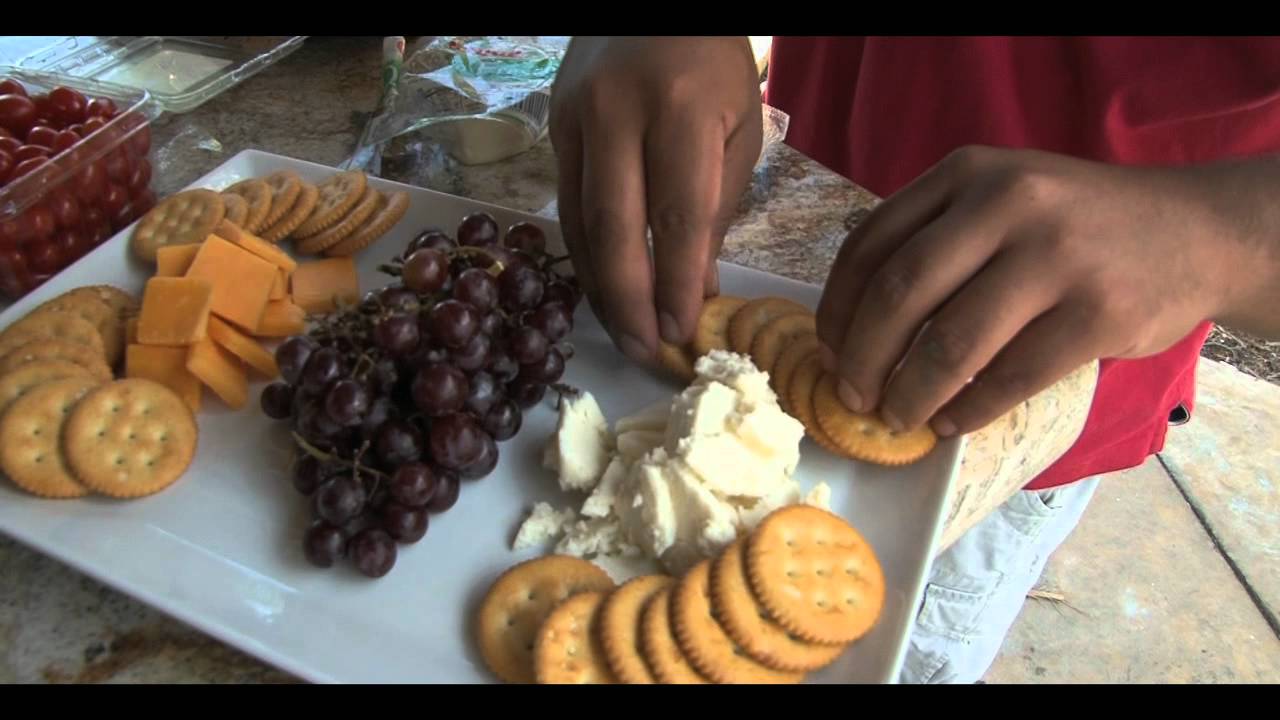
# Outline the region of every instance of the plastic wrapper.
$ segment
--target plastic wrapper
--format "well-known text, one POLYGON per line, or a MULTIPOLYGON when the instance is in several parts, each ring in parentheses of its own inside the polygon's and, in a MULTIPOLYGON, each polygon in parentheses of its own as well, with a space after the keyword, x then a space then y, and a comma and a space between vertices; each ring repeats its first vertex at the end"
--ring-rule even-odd
MULTIPOLYGON (((440 186, 455 166, 496 163, 528 150, 547 136, 552 86, 570 38, 561 36, 447 36, 424 38, 404 56, 404 38, 388 38, 384 47, 383 102, 369 123, 356 150, 344 166, 363 169, 382 177, 419 186, 440 186)), ((764 106, 764 150, 785 139, 789 118, 784 112, 764 106)))

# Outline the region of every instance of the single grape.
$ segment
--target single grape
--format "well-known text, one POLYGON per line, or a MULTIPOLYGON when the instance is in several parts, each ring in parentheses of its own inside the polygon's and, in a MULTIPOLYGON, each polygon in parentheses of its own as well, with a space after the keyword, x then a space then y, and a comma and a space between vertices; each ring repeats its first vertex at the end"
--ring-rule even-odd
POLYGON ((566 305, 560 302, 548 302, 544 300, 543 304, 538 307, 531 315, 528 320, 528 324, 541 332, 551 343, 555 343, 566 337, 573 329, 573 318, 566 305))
POLYGON ((339 377, 342 371, 340 351, 332 347, 324 347, 312 352, 302 373, 301 385, 309 393, 318 394, 324 391, 328 385, 339 377))
POLYGON ((328 469, 321 461, 309 454, 300 458, 294 465, 292 476, 293 487, 302 495, 309 496, 316 490, 326 477, 328 469))
POLYGON ((525 267, 538 274, 541 279, 541 274, 538 268, 538 261, 534 256, 527 252, 520 250, 508 250, 509 257, 506 263, 506 267, 525 267))
POLYGON ((530 267, 515 265, 506 268, 498 277, 500 303, 503 308, 512 312, 532 308, 538 305, 543 295, 544 285, 541 274, 530 267))
POLYGON ((461 273, 455 281, 452 293, 453 298, 470 305, 483 313, 487 312, 498 304, 498 282, 487 270, 476 268, 469 268, 461 273))
POLYGON ((315 341, 306 336, 295 336, 287 339, 276 349, 275 357, 283 380, 292 385, 298 384, 304 369, 312 353, 317 347, 315 341))
POLYGON ((582 295, 571 285, 565 281, 556 279, 547 283, 543 295, 543 303, 558 302, 562 304, 571 311, 576 309, 582 295))
POLYGON ((394 401, 385 395, 374 398, 361 423, 360 432, 362 439, 375 444, 379 430, 394 414, 394 401))
POLYGON ((344 555, 346 544, 346 537, 341 529, 321 520, 317 520, 305 531, 303 546, 305 557, 313 565, 323 568, 329 568, 344 555))
POLYGON ((487 434, 481 434, 481 453, 477 459, 459 471, 460 478, 472 480, 480 479, 490 474, 498 464, 499 453, 495 440, 487 434))
POLYGON ((553 347, 547 350, 542 361, 522 366, 520 372, 520 377, 525 377, 533 381, 544 384, 550 384, 558 381, 563 374, 565 367, 565 362, 563 356, 559 350, 553 347))
POLYGON ((454 351, 450 355, 452 362, 462 370, 470 372, 482 368, 488 361, 491 348, 490 336, 477 332, 463 349, 454 351))
POLYGON ((460 492, 460 479, 452 472, 441 472, 437 474, 439 481, 437 489, 431 500, 426 507, 430 513, 442 513, 448 510, 457 502, 460 492))
POLYGON ((428 511, 423 507, 412 507, 393 502, 389 502, 381 511, 382 528, 393 538, 397 541, 404 544, 411 544, 420 540, 426 533, 428 526, 428 511))
POLYGON ((411 353, 418 347, 420 335, 416 318, 412 315, 396 314, 379 319, 374 327, 374 340, 378 347, 392 356, 402 356, 411 353))
POLYGON ((500 340, 503 335, 504 325, 502 317, 496 312, 491 312, 482 319, 480 325, 480 332, 488 336, 494 340, 500 340))
POLYGON ((397 554, 394 540, 384 530, 369 528, 362 531, 351 540, 348 550, 359 573, 371 578, 378 578, 386 575, 394 566, 397 554))
POLYGON ((517 249, 536 256, 545 252, 546 242, 545 234, 541 229, 529 222, 520 222, 511 226, 507 231, 504 241, 506 247, 517 249))
POLYGON ((343 428, 330 418, 325 410, 323 401, 317 400, 305 405, 302 412, 296 419, 300 422, 298 429, 306 439, 314 444, 332 447, 343 428))
POLYGON ((421 433, 410 422, 393 418, 386 421, 378 431, 374 446, 375 453, 385 468, 394 468, 420 459, 425 448, 421 433))
POLYGON ((459 470, 476 461, 482 452, 482 438, 484 434, 478 425, 467 414, 453 413, 436 419, 432 422, 429 435, 431 455, 436 462, 451 470, 459 470))
POLYGON ((292 414, 292 409, 294 394, 294 388, 287 383, 278 381, 269 384, 263 390, 260 397, 260 403, 264 414, 273 419, 281 420, 289 418, 292 414))
POLYGON ((401 279, 405 286, 416 293, 425 294, 431 294, 438 291, 443 287, 445 279, 449 274, 449 258, 444 252, 434 249, 420 249, 411 254, 403 265, 401 279))
POLYGON ((428 228, 423 231, 411 241, 402 257, 406 259, 419 249, 430 249, 446 251, 456 247, 456 243, 445 233, 440 228, 428 228))
POLYGON ((469 392, 465 402, 466 409, 478 418, 483 418, 500 398, 499 385, 491 373, 483 371, 478 371, 471 374, 469 392))
POLYGON ((499 239, 499 230, 496 221, 488 213, 480 212, 466 216, 457 228, 457 236, 459 244, 466 246, 484 246, 496 244, 499 239))
POLYGON ((509 382, 517 376, 519 371, 519 365, 509 354, 494 352, 491 356, 490 360, 487 366, 488 371, 493 375, 495 379, 504 384, 509 382))
POLYGON ((399 467, 392 475, 388 484, 388 488, 391 498, 396 502, 409 507, 421 507, 430 502, 438 487, 437 476, 428 465, 420 463, 410 463, 399 467))
POLYGON ((325 395, 325 410, 330 419, 342 427, 351 427, 360 425, 364 415, 370 404, 370 396, 366 387, 355 380, 345 379, 334 383, 325 395))
POLYGON ((524 326, 516 330, 512 335, 510 345, 511 355, 520 365, 528 365, 541 362, 547 353, 549 346, 546 336, 536 329, 530 326, 524 326))
POLYGON ((414 291, 404 286, 392 285, 381 290, 379 298, 383 308, 393 312, 413 313, 419 309, 420 303, 418 296, 414 291))
POLYGON ((379 483, 368 501, 368 512, 374 512, 379 511, 393 500, 385 483, 379 483))
POLYGON ((514 252, 497 244, 482 248, 489 259, 489 262, 483 264, 484 269, 488 269, 499 263, 504 268, 516 262, 514 252))
POLYGON ((545 394, 547 386, 527 378, 518 378, 507 385, 507 395, 514 400, 519 407, 526 410, 534 406, 541 401, 545 394))
POLYGON ((522 413, 520 408, 514 400, 506 398, 497 401, 483 417, 482 425, 485 432, 497 441, 504 441, 516 436, 522 424, 522 413))
POLYGON ((363 487, 351 477, 340 476, 331 479, 321 484, 313 496, 315 514, 322 519, 334 525, 341 525, 355 516, 362 510, 367 500, 363 487))
POLYGON ((433 340, 453 349, 462 349, 478 331, 481 318, 476 309, 467 304, 451 299, 436 304, 430 311, 430 333, 433 340))
POLYGON ((469 382, 465 373, 456 367, 446 363, 434 363, 419 370, 413 382, 411 390, 414 404, 418 409, 430 416, 437 417, 455 412, 463 407, 469 392, 469 382))

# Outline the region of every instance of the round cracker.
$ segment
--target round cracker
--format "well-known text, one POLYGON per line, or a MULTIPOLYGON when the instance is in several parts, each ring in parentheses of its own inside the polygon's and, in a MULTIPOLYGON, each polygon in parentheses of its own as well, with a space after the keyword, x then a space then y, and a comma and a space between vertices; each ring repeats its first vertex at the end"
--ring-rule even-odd
POLYGON ((655 594, 671 585, 674 581, 671 577, 663 575, 647 575, 633 578, 609 595, 602 606, 600 621, 600 638, 606 660, 615 677, 623 684, 654 684, 657 680, 644 659, 640 643, 640 629, 642 612, 647 603, 655 594))
POLYGON ((60 440, 68 416, 86 394, 101 383, 88 375, 46 382, 33 388, 12 403, 0 419, 0 469, 18 486, 40 497, 64 499, 86 496, 90 491, 73 473, 63 455, 60 440))
POLYGON ((601 568, 585 560, 570 556, 552 555, 523 562, 508 569, 491 586, 478 611, 475 631, 482 658, 491 671, 506 682, 532 684, 536 679, 533 656, 538 631, 545 619, 558 604, 581 592, 613 590, 614 582, 601 568))
POLYGON ((712 564, 710 581, 712 604, 715 616, 729 637, 759 663, 780 671, 808 672, 817 670, 834 662, 845 649, 846 645, 826 645, 811 643, 791 635, 771 618, 755 598, 747 578, 744 549, 745 541, 737 539, 712 564))
POLYGON ((826 436, 835 446, 852 458, 882 465, 898 466, 913 463, 924 457, 936 446, 937 436, 927 424, 906 432, 895 432, 876 415, 851 412, 838 397, 836 389, 836 376, 825 372, 813 389, 813 410, 818 424, 826 436))
POLYGON ((820 357, 816 351, 801 360, 792 375, 787 391, 787 402, 788 412, 803 424, 809 437, 819 446, 836 455, 846 455, 832 441, 818 423, 814 412, 813 397, 814 389, 825 372, 820 357))
POLYGON ((726 633, 713 614, 710 596, 710 560, 703 560, 685 575, 671 593, 671 619, 677 642, 690 662, 700 673, 718 683, 737 684, 797 684, 805 678, 803 673, 778 671, 763 665, 750 658, 726 633))
POLYGON ((407 192, 399 191, 384 195, 380 194, 381 200, 375 213, 359 228, 348 237, 325 251, 327 257, 350 256, 364 249, 390 231, 406 214, 410 200, 407 192))
POLYGON ((256 233, 263 227, 272 207, 272 191, 265 181, 255 178, 250 178, 236 183, 224 190, 223 195, 231 194, 240 196, 248 202, 248 208, 244 221, 240 226, 249 233, 256 233))
POLYGON ((779 356, 799 336, 807 334, 816 336, 816 321, 811 313, 793 313, 777 317, 770 321, 758 331, 752 341, 750 355, 759 370, 772 374, 779 356))
POLYGON ((270 174, 263 179, 271 192, 271 198, 270 211, 260 225, 260 229, 269 228, 278 222, 290 212, 302 189, 302 181, 299 175, 291 170, 280 170, 270 174))
POLYGON ((696 671, 676 641, 670 623, 670 599, 672 585, 661 589, 650 598, 642 613, 640 634, 642 651, 648 666, 661 684, 707 684, 711 682, 696 671))
POLYGON ((67 462, 77 477, 85 486, 103 494, 119 498, 132 498, 153 494, 168 487, 181 477, 193 460, 198 442, 198 428, 192 411, 175 392, 156 382, 140 378, 130 378, 102 385, 85 396, 71 413, 64 428, 63 445, 67 462))
POLYGON ((730 320, 728 332, 731 350, 741 354, 750 354, 751 346, 757 332, 773 319, 788 314, 813 314, 808 308, 792 300, 778 297, 765 297, 748 301, 734 313, 730 320))
POLYGON ((21 346, 38 339, 56 340, 85 346, 105 360, 104 344, 100 333, 93 323, 75 314, 50 310, 33 313, 26 316, 9 326, 0 337, 0 357, 21 346))
POLYGON ((91 293, 114 310, 120 318, 127 319, 137 314, 140 309, 140 301, 138 297, 120 288, 109 285, 94 285, 80 288, 72 293, 82 292, 91 293))
POLYGON ((353 206, 362 199, 367 188, 367 177, 363 171, 342 171, 334 174, 317 184, 319 196, 315 207, 308 219, 293 232, 296 239, 304 239, 322 232, 341 220, 353 206))
POLYGON ((318 200, 318 191, 315 185, 304 182, 292 208, 277 222, 263 231, 262 238, 268 242, 279 243, 291 235, 312 213, 318 200))
POLYGON ((734 314, 748 302, 746 298, 729 295, 718 295, 704 301, 692 343, 694 349, 700 357, 716 349, 725 350, 730 349, 729 327, 730 321, 734 314))
POLYGON ((93 377, 89 371, 74 363, 64 360, 30 361, 0 376, 0 416, 15 401, 37 386, 49 382, 66 378, 79 377, 93 377))
POLYGON ((136 226, 130 241, 130 249, 139 260, 154 264, 156 251, 160 246, 198 243, 203 242, 225 216, 225 205, 219 193, 205 189, 196 189, 179 192, 167 198, 148 211, 136 226))
POLYGON ((237 194, 231 193, 224 193, 221 195, 225 208, 224 220, 242 228, 248 215, 249 206, 248 201, 243 197, 237 194))
POLYGON ((665 371, 676 378, 686 383, 691 382, 696 378, 695 359, 688 349, 673 345, 660 339, 659 344, 658 358, 659 366, 665 371))
POLYGON ((779 399, 780 404, 788 414, 795 415, 790 408, 789 387, 792 378, 801 361, 809 355, 815 355, 819 353, 820 343, 815 332, 795 337, 785 350, 779 355, 770 374, 770 383, 779 399))
POLYGON ((337 222, 319 233, 296 241, 295 247, 301 254, 319 254, 341 242, 357 230, 378 208, 382 197, 374 187, 367 187, 357 203, 337 222))
POLYGON ((764 519, 750 537, 745 551, 748 577, 754 596, 776 622, 794 635, 815 643, 831 644, 852 643, 865 635, 878 621, 885 599, 885 583, 883 571, 871 546, 848 522, 833 513, 808 505, 793 505, 776 510, 764 519))
POLYGON ((79 316, 93 324, 98 331, 103 344, 104 357, 108 365, 113 367, 117 365, 122 355, 125 342, 124 321, 114 309, 89 288, 80 288, 59 296, 39 306, 31 315, 46 312, 69 312, 79 316))
POLYGON ((96 378, 104 382, 113 379, 112 369, 107 366, 102 356, 86 346, 45 338, 36 338, 0 357, 0 374, 4 374, 29 363, 62 360, 71 362, 83 368, 96 378))
POLYGON ((539 684, 616 684, 617 680, 608 667, 600 641, 598 631, 600 612, 606 593, 598 590, 577 594, 561 603, 549 614, 539 629, 534 650, 535 675, 539 684))

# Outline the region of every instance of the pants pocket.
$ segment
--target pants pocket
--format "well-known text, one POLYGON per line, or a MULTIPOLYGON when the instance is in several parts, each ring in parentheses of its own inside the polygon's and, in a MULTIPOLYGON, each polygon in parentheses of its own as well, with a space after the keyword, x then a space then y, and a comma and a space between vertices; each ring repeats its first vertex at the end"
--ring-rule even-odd
POLYGON ((995 590, 996 584, 980 590, 966 590, 931 582, 926 585, 924 597, 917 620, 919 630, 959 641, 967 641, 980 631, 980 620, 995 590))

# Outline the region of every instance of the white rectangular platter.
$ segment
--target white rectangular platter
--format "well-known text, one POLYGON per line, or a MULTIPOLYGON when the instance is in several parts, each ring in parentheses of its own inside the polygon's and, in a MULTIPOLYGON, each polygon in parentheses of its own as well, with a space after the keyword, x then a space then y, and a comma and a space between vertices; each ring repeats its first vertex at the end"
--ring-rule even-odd
MULTIPOLYGON (((492 682, 471 639, 472 614, 480 597, 500 571, 536 553, 513 553, 511 545, 516 529, 536 500, 577 507, 582 498, 562 496, 552 475, 540 467, 540 448, 554 427, 553 393, 527 414, 519 435, 500 445, 501 461, 489 478, 464 483, 459 501, 449 512, 432 516, 424 540, 401 548, 394 569, 380 580, 365 579, 347 564, 324 571, 311 566, 303 558, 301 536, 311 517, 307 500, 293 491, 287 474, 292 450, 284 423, 268 420, 257 405, 261 382, 251 387, 251 404, 233 412, 208 393, 199 417, 200 442, 194 463, 177 483, 156 496, 126 503, 97 497, 65 501, 37 500, 0 479, 0 532, 288 672, 315 682, 382 683, 409 682, 469 683, 492 682)), ((810 682, 892 682, 897 678, 942 524, 948 488, 958 468, 959 442, 945 441, 923 462, 898 470, 839 460, 805 440, 798 477, 804 491, 823 480, 833 488, 831 506, 869 539, 885 569, 888 593, 885 608, 874 631, 845 652, 837 663, 809 677, 810 682)), ((583 302, 571 338, 576 349, 563 381, 592 392, 611 421, 681 390, 623 358, 583 302)), ((563 247, 554 221, 436 192, 371 178, 374 188, 408 190, 412 199, 406 218, 358 257, 362 292, 389 282, 375 267, 398 253, 423 227, 437 226, 452 230, 464 215, 481 209, 491 213, 502 228, 524 219, 545 229, 552 247, 563 247)), ((0 315, 0 326, 6 326, 39 303, 77 286, 110 283, 140 294, 149 272, 127 252, 130 227, 0 315)), ((245 151, 191 185, 220 189, 240 180, 287 168, 316 183, 334 169, 255 151, 245 151)), ((783 295, 815 308, 820 288, 733 265, 721 264, 722 292, 746 296, 783 295)))

